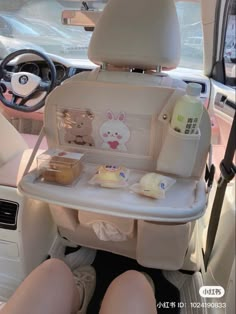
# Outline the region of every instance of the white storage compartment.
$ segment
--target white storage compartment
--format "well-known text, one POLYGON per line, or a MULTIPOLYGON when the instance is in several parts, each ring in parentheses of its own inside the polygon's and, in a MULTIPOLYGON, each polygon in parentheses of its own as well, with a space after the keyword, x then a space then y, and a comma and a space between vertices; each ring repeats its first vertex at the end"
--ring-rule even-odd
POLYGON ((138 223, 137 251, 137 261, 142 265, 148 267, 164 269, 171 270, 176 270, 181 268, 183 264, 185 255, 187 250, 190 238, 191 228, 191 223, 181 224, 163 224, 139 220, 138 223))
POLYGON ((61 206, 53 204, 50 204, 49 207, 50 207, 50 211, 52 215, 54 221, 58 227, 63 227, 71 231, 75 231, 78 225, 78 222, 77 211, 70 208, 68 208, 61 206))
POLYGON ((174 130, 169 125, 164 141, 157 163, 157 170, 162 172, 174 174, 183 177, 190 177, 192 173, 195 164, 196 156, 198 150, 198 146, 200 138, 200 129, 197 134, 187 134, 179 133, 174 130))

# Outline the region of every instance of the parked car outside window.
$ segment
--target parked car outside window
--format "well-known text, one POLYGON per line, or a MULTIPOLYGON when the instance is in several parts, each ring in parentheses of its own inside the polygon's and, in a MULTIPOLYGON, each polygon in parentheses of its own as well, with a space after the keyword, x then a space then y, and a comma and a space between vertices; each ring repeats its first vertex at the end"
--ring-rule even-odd
MULTIPOLYGON (((88 59, 87 52, 92 33, 87 31, 83 27, 75 26, 63 26, 61 23, 61 14, 64 9, 78 9, 80 4, 76 1, 51 0, 50 2, 43 0, 39 1, 35 0, 28 1, 16 0, 13 2, 0 1, 0 36, 8 38, 6 46, 6 40, 1 42, 3 47, 0 51, 2 58, 13 50, 21 49, 25 44, 27 47, 31 44, 48 52, 70 59, 88 59), (10 37, 19 40, 10 46, 10 37)), ((181 31, 181 41, 182 45, 180 67, 202 70, 203 64, 203 45, 202 36, 201 17, 200 0, 192 2, 180 1, 176 1, 176 5, 181 31)), ((98 1, 88 1, 89 5, 98 6, 98 1)), ((103 7, 107 0, 100 0, 103 7)))

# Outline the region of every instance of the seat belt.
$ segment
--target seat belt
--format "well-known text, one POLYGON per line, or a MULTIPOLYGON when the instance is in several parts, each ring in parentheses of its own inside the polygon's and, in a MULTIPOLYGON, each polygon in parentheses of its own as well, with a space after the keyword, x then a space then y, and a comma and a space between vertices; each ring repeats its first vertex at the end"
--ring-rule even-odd
POLYGON ((217 231, 219 223, 224 197, 227 185, 234 177, 236 172, 236 167, 233 162, 235 152, 236 142, 236 113, 235 111, 233 123, 231 129, 224 157, 220 164, 220 168, 221 174, 217 184, 217 188, 212 208, 208 229, 207 236, 206 248, 204 256, 204 260, 205 270, 207 270, 208 263, 209 261, 214 244, 217 231))

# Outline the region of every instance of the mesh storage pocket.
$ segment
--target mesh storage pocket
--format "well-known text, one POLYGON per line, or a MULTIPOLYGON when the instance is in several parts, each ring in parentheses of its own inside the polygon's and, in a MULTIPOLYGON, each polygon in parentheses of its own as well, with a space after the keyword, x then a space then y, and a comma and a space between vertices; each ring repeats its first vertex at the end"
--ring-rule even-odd
POLYGON ((158 158, 157 165, 157 170, 162 172, 174 174, 183 177, 187 177, 191 176, 195 163, 198 146, 200 138, 200 132, 199 128, 197 134, 185 134, 177 132, 169 126, 158 158))
POLYGON ((181 224, 176 225, 174 224, 163 224, 139 220, 138 223, 137 250, 137 261, 142 265, 148 267, 164 269, 171 270, 176 270, 181 268, 183 264, 185 255, 187 250, 190 238, 191 223, 181 224))

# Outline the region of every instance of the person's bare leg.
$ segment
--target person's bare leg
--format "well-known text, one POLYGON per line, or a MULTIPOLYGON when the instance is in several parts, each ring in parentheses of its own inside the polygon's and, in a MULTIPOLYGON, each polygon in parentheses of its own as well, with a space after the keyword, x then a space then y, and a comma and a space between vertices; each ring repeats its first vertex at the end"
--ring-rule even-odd
POLYGON ((142 273, 132 270, 131 270, 124 273, 119 276, 111 283, 106 292, 100 310, 99 314, 128 314, 132 313, 139 314, 156 314, 157 312, 156 302, 153 290, 150 284, 142 273))
POLYGON ((78 290, 75 284, 74 278, 70 270, 63 261, 55 259, 51 259, 44 262, 31 273, 22 283, 1 311, 1 314, 65 314, 76 313, 80 304, 80 300, 78 290))

